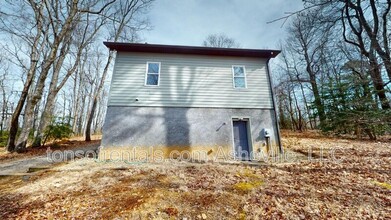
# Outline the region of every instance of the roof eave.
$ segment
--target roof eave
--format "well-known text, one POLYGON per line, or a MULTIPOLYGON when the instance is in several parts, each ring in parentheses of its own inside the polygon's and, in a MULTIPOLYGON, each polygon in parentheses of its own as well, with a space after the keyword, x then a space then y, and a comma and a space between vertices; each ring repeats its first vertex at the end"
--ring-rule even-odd
POLYGON ((154 53, 177 54, 201 55, 220 56, 253 57, 270 59, 275 57, 281 52, 278 50, 270 50, 250 49, 224 48, 204 47, 186 46, 170 45, 148 44, 131 43, 109 42, 103 42, 105 46, 111 50, 127 52, 137 52, 154 53))

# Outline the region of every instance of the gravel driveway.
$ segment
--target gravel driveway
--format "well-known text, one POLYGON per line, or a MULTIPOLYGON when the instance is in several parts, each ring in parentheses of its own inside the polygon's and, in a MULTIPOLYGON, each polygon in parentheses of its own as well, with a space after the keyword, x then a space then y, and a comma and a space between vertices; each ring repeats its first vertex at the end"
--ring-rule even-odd
POLYGON ((100 145, 95 143, 90 145, 77 148, 69 150, 65 150, 59 151, 59 150, 40 156, 22 159, 0 163, 0 176, 9 175, 22 175, 32 171, 35 169, 45 168, 49 168, 55 164, 60 163, 65 161, 69 161, 79 157, 85 157, 87 153, 91 155, 96 157, 99 146, 100 145))

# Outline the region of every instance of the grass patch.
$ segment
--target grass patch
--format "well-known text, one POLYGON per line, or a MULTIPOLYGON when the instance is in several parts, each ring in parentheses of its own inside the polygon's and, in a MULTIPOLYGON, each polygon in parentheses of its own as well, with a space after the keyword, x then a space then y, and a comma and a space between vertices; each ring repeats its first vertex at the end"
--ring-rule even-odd
POLYGON ((235 189, 246 192, 249 191, 253 190, 253 189, 258 187, 262 185, 263 185, 263 181, 253 181, 251 182, 240 182, 235 184, 234 187, 235 189))
POLYGON ((373 181, 375 182, 373 183, 381 187, 391 190, 391 184, 384 182, 373 181))
POLYGON ((239 182, 233 185, 233 188, 240 191, 245 192, 251 191, 252 190, 260 186, 264 183, 260 177, 259 174, 255 173, 254 171, 247 168, 242 171, 244 172, 237 173, 236 176, 243 179, 244 181, 239 182))

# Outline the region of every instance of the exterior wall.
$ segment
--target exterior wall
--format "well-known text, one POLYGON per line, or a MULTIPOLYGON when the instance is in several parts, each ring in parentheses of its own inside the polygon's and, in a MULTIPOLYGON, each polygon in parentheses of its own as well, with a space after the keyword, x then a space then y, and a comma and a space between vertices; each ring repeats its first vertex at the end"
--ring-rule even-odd
POLYGON ((108 106, 136 106, 141 107, 145 106, 164 107, 197 107, 232 108, 246 108, 273 109, 270 87, 266 71, 266 60, 259 58, 233 57, 165 54, 141 53, 118 52, 112 80, 108 106), (146 62, 161 62, 160 86, 145 86, 146 62), (244 65, 247 77, 247 89, 237 89, 233 88, 232 65, 244 65))
POLYGON ((203 108, 186 108, 164 107, 129 107, 109 106, 107 112, 105 123, 103 129, 102 150, 120 147, 153 147, 168 150, 190 150, 199 149, 207 151, 214 151, 218 146, 222 147, 227 151, 233 151, 232 118, 249 118, 251 131, 252 149, 255 152, 262 148, 265 141, 263 134, 263 129, 267 128, 272 131, 271 138, 272 144, 276 146, 277 131, 275 127, 274 114, 274 110, 264 109, 245 109, 203 108))

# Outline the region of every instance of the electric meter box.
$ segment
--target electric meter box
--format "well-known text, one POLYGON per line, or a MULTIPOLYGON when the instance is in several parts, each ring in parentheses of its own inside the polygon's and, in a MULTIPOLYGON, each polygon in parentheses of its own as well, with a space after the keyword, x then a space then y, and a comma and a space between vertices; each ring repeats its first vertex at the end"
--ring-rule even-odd
POLYGON ((266 128, 264 130, 264 136, 265 138, 269 138, 271 135, 271 130, 266 128))

